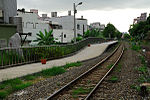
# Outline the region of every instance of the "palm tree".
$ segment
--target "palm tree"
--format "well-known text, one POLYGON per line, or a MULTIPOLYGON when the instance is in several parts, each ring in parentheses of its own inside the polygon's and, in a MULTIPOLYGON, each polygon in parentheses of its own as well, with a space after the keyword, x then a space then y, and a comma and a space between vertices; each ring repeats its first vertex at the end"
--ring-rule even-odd
POLYGON ((35 35, 37 35, 37 39, 33 41, 38 42, 38 45, 49 45, 53 43, 54 43, 53 33, 52 35, 53 30, 50 30, 48 33, 46 29, 45 30, 45 34, 43 34, 40 30, 38 34, 35 35))

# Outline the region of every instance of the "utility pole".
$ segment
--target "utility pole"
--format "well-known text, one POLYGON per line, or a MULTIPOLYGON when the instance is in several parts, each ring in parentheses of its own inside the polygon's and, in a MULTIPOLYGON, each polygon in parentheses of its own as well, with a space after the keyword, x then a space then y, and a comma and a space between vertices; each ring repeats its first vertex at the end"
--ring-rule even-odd
POLYGON ((75 3, 73 4, 74 8, 74 43, 76 43, 76 16, 75 15, 77 12, 75 3))
POLYGON ((76 15, 77 11, 76 8, 78 5, 82 5, 82 2, 78 3, 77 6, 74 2, 73 4, 74 16, 74 43, 76 43, 76 15))

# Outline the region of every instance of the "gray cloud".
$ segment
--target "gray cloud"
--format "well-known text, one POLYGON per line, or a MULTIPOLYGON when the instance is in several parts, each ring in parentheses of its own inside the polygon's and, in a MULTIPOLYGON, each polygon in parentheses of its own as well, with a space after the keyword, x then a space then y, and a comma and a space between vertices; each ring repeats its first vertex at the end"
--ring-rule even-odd
POLYGON ((149 8, 150 6, 150 0, 19 0, 17 1, 18 3, 18 8, 23 8, 28 9, 35 8, 40 10, 41 11, 46 12, 57 11, 61 11, 72 10, 73 8, 73 4, 74 2, 77 3, 81 1, 83 2, 83 5, 78 8, 81 10, 109 10, 118 9, 135 8, 137 9, 142 8, 149 8))

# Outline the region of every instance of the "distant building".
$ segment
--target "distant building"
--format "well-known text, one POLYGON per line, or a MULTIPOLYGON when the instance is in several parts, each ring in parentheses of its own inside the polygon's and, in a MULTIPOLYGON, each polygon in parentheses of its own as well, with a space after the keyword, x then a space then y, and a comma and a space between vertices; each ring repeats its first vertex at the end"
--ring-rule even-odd
POLYGON ((9 18, 17 15, 17 1, 15 0, 0 0, 0 23, 9 23, 9 18))
POLYGON ((90 29, 97 29, 101 31, 103 31, 105 29, 105 25, 104 24, 100 24, 100 22, 95 22, 90 24, 90 29))
POLYGON ((136 18, 133 20, 133 24, 136 24, 142 21, 146 21, 147 19, 147 13, 141 13, 141 16, 136 18))
POLYGON ((44 20, 49 19, 48 15, 46 14, 42 14, 42 17, 39 18, 44 21, 44 20))
MULTIPOLYGON (((47 18, 44 20, 52 22, 52 24, 57 23, 57 25, 61 26, 61 29, 56 29, 52 28, 54 29, 53 32, 54 36, 57 40, 56 41, 64 43, 72 42, 70 41, 73 40, 74 36, 74 16, 72 16, 70 11, 69 11, 67 16, 61 16, 59 17, 57 16, 57 12, 52 12, 51 14, 51 18, 47 18)), ((80 34, 81 35, 85 34, 83 33, 87 31, 87 19, 84 19, 83 16, 81 18, 77 18, 76 21, 76 33, 77 33, 76 35, 80 34)))

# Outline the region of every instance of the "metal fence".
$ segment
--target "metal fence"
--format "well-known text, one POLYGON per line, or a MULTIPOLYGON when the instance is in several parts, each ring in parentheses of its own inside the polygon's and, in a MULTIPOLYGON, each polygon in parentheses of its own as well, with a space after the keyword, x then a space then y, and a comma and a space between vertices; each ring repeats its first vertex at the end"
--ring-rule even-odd
POLYGON ((100 43, 102 43, 108 41, 112 41, 108 39, 106 40, 99 38, 88 38, 74 44, 60 45, 41 46, 33 47, 28 47, 12 48, 1 48, 0 51, 0 69, 10 67, 19 65, 32 63, 37 62, 39 62, 41 58, 46 58, 48 60, 55 59, 67 56, 72 55, 83 48, 89 44, 100 43))

